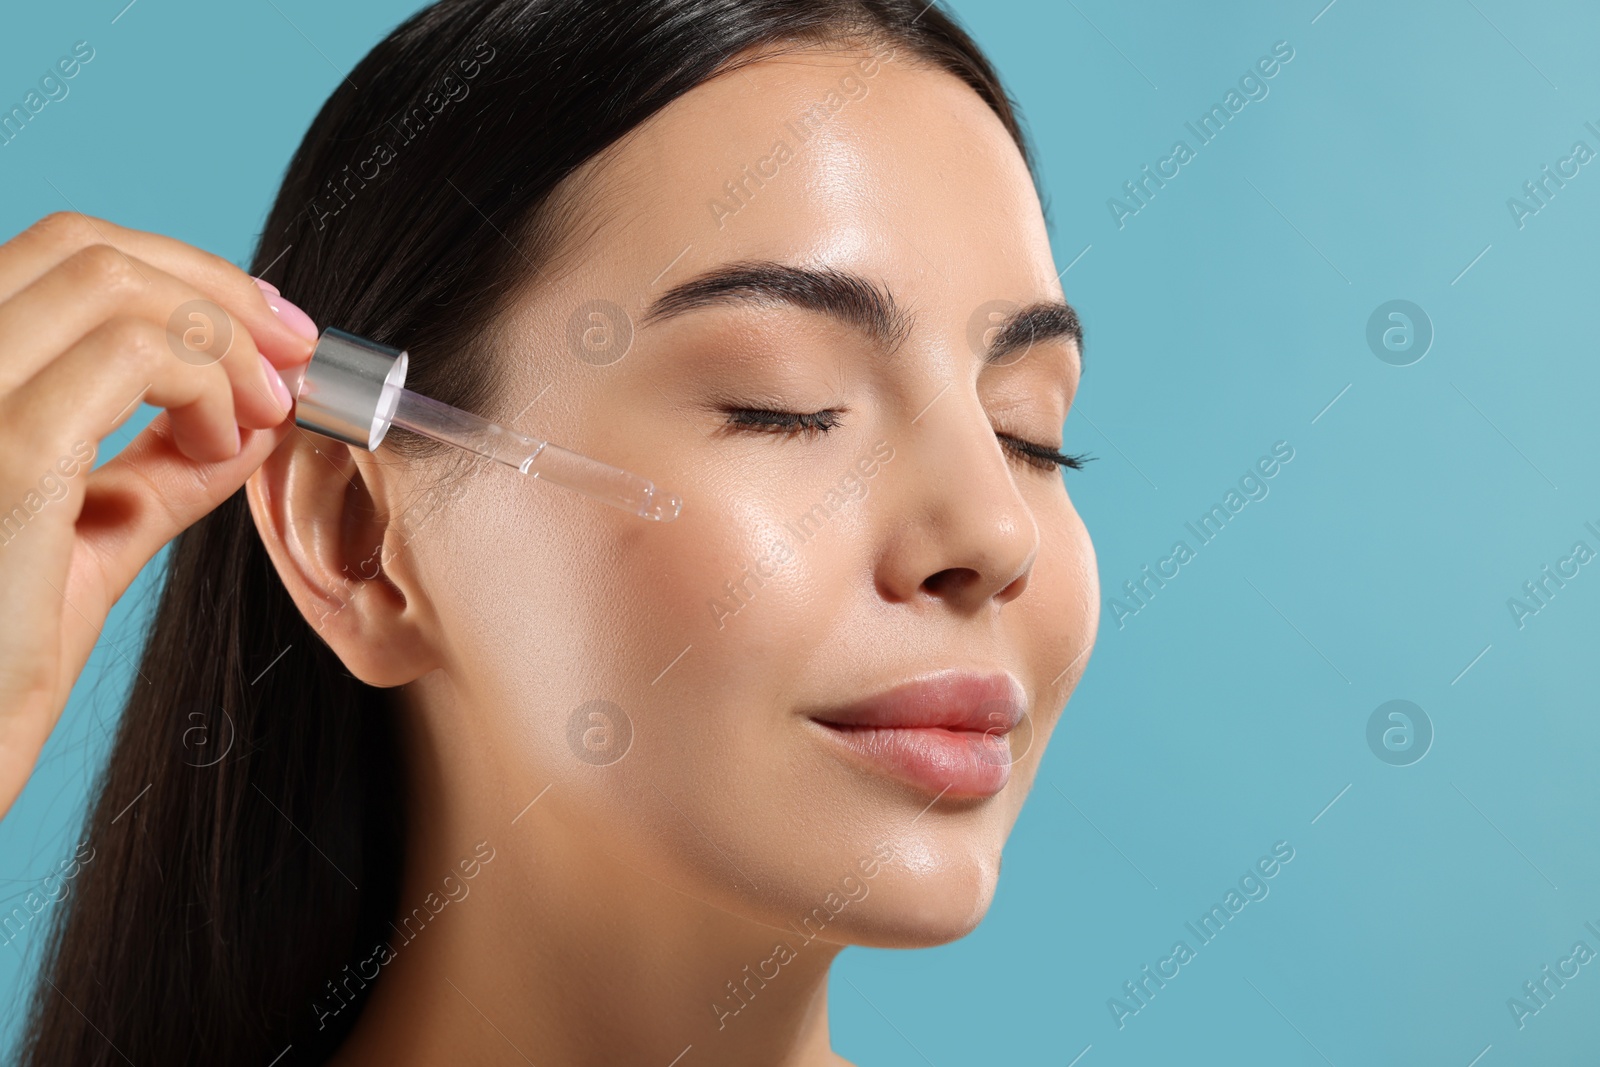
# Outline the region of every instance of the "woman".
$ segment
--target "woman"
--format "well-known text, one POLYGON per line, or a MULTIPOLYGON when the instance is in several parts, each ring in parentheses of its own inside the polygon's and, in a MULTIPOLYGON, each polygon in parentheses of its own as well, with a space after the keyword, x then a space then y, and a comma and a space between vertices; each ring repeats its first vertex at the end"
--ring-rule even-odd
POLYGON ((400 26, 339 85, 296 153, 255 257, 262 283, 178 243, 77 216, 52 217, 0 249, 5 491, 16 497, 78 439, 103 439, 136 394, 167 409, 128 449, 31 517, 0 555, 6 617, 31 620, 4 648, 5 803, 18 792, 113 600, 166 540, 177 535, 164 594, 85 834, 94 849, 54 931, 28 1029, 24 1063, 832 1064, 825 999, 828 966, 845 944, 928 947, 969 933, 992 900, 1002 848, 1098 625, 1094 554, 1061 480, 1060 431, 1080 373, 1078 319, 1062 300, 1022 130, 991 68, 965 34, 922 0, 445 0, 400 26), (372 455, 294 428, 275 390, 309 357, 316 321, 409 349, 413 390, 520 426, 681 493, 682 517, 657 525, 395 433, 372 455), (225 357, 195 358, 188 323, 231 334, 225 357))

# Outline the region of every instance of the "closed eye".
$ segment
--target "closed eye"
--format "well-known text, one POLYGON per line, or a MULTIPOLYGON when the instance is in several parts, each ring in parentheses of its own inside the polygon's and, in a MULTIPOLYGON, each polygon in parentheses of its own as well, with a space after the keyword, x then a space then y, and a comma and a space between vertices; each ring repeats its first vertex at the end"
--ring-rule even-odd
POLYGON ((1088 454, 1064 454, 1053 448, 1010 435, 996 432, 997 438, 1016 455, 1025 462, 1044 470, 1058 468, 1080 470, 1096 457, 1088 454))
MULTIPOLYGON (((826 433, 840 424, 841 413, 837 408, 805 413, 771 409, 728 409, 726 427, 736 431, 772 433, 787 437, 815 437, 826 433)), ((1054 448, 1011 435, 997 432, 996 436, 1008 453, 1031 466, 1044 470, 1059 469, 1080 470, 1096 457, 1086 454, 1064 454, 1054 448)))
POLYGON ((727 425, 732 428, 756 432, 775 433, 786 436, 814 436, 825 433, 837 426, 841 412, 833 408, 811 413, 798 413, 772 409, 733 409, 728 411, 727 425))

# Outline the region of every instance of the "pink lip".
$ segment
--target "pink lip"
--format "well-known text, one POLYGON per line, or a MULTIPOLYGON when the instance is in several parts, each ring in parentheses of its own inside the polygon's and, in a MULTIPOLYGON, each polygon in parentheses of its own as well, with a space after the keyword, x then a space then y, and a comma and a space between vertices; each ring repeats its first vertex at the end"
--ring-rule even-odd
POLYGON ((982 673, 948 670, 918 678, 852 704, 809 715, 830 736, 876 768, 928 792, 948 796, 993 796, 1006 785, 1012 763, 1007 735, 1021 721, 1027 706, 1023 686, 1008 672, 982 673))

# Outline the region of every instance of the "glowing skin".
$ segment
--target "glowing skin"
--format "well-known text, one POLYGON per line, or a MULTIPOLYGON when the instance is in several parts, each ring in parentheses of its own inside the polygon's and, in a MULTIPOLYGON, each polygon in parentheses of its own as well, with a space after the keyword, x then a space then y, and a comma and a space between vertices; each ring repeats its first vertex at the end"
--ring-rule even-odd
POLYGON ((995 430, 1055 448, 1080 373, 1076 345, 1052 338, 1002 366, 985 367, 967 340, 975 311, 995 299, 1023 305, 1062 299, 1037 196, 1019 153, 990 109, 960 81, 895 56, 862 78, 856 54, 811 52, 765 60, 692 90, 572 181, 564 254, 528 281, 500 333, 501 419, 675 488, 686 502, 677 522, 657 525, 493 469, 439 490, 450 468, 291 442, 251 480, 252 507, 284 580, 353 673, 374 685, 402 685, 412 807, 403 913, 420 906, 480 840, 495 850, 469 888, 386 964, 342 1064, 485 1062, 666 1065, 691 1044, 685 1064, 831 1065, 825 1002, 827 967, 844 944, 927 947, 966 935, 990 906, 1004 845, 1096 631, 1098 592, 1092 547, 1060 477, 1003 450, 995 430), (811 717, 946 667, 1015 677, 1028 714, 1008 740, 1020 757, 996 794, 940 797, 839 745, 811 717), (891 291, 913 324, 892 352, 847 322, 782 303, 709 306, 646 322, 645 309, 666 290, 717 266, 756 259, 857 273, 891 291), (628 354, 605 367, 573 356, 565 341, 574 310, 598 297, 626 308, 636 328, 628 354), (593 699, 615 703, 632 723, 632 748, 605 767, 568 742, 571 717, 593 699), (727 427, 731 407, 840 412, 834 429, 794 438, 727 427), (721 226, 709 204, 783 137, 793 153, 721 226), (853 73, 864 88, 802 145, 784 127, 853 73), (382 544, 384 569, 335 611, 341 572, 382 544), (797 537, 796 522, 834 489, 859 490, 797 537), (821 907, 827 923, 809 944, 790 924, 821 907), (394 516, 436 498, 447 503, 404 530, 394 516), (877 843, 888 841, 893 861, 873 865, 877 843))

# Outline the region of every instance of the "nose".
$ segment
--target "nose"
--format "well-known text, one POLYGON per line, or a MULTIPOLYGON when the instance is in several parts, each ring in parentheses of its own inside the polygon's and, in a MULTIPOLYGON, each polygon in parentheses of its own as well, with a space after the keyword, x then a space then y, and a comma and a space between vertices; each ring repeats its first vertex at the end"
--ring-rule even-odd
POLYGON ((893 531, 885 543, 879 569, 880 594, 897 603, 940 603, 963 614, 972 614, 1013 601, 1026 587, 1039 548, 1040 533, 1031 508, 1019 489, 1013 472, 973 387, 955 384, 906 427, 894 445, 897 470, 890 485, 893 531))

